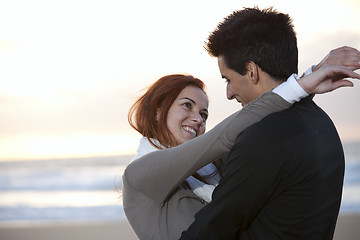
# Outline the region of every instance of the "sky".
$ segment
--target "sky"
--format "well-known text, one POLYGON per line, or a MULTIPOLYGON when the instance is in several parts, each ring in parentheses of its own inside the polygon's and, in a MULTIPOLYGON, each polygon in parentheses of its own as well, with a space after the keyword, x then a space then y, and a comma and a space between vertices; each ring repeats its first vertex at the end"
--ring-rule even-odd
MULTIPOLYGON (((181 73, 194 75, 205 82, 210 101, 209 110, 208 130, 227 116, 242 107, 237 103, 226 99, 225 84, 219 73, 216 59, 210 57, 203 48, 208 35, 222 19, 233 11, 256 5, 262 8, 271 6, 291 16, 298 36, 299 58, 299 73, 319 62, 332 49, 346 45, 360 49, 360 4, 359 0, 275 1, 234 1, 192 0, 174 1, 72 0, 53 1, 45 0, 0 0, 0 160, 31 160, 52 158, 106 156, 135 153, 140 135, 127 124, 127 112, 131 105, 150 84, 166 74, 181 73)), ((360 82, 354 82, 356 87, 340 89, 331 93, 315 97, 315 102, 326 111, 333 120, 343 141, 360 141, 360 82)))

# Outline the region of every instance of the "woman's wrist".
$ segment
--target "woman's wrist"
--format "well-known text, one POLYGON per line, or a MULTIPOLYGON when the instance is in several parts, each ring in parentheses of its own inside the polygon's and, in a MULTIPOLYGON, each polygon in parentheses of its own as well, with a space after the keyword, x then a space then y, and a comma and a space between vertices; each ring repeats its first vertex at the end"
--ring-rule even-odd
POLYGON ((284 82, 272 90, 275 93, 281 97, 288 102, 292 104, 299 101, 303 98, 308 96, 309 94, 306 92, 298 81, 300 79, 297 74, 294 73, 284 82))

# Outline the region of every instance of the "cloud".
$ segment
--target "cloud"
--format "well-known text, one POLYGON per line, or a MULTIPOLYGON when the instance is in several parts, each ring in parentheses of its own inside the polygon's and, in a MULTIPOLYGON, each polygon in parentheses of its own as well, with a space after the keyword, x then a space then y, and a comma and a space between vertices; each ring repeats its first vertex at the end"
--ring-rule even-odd
POLYGON ((344 46, 350 46, 355 48, 360 49, 360 32, 355 30, 340 31, 333 31, 331 34, 327 33, 319 32, 318 34, 299 36, 299 64, 302 69, 306 69, 307 67, 319 62, 324 57, 330 52, 330 50, 344 46))
POLYGON ((0 96, 0 106, 1 104, 0 117, 1 121, 0 128, 0 132, 4 135, 32 133, 47 134, 63 134, 81 132, 115 132, 125 130, 126 116, 127 110, 130 106, 130 102, 128 98, 121 96, 119 89, 109 90, 103 89, 92 95, 86 93, 78 92, 68 93, 61 96, 62 101, 59 103, 54 103, 32 97, 18 97, 0 96))
POLYGON ((23 46, 15 41, 14 41, 3 39, 0 38, 0 50, 19 50, 23 49, 23 46))

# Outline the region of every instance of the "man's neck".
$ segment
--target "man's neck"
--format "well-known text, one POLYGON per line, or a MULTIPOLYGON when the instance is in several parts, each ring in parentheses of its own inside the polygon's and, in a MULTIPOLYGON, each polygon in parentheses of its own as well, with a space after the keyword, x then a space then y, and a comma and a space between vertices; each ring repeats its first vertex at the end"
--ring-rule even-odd
POLYGON ((278 80, 274 78, 270 75, 263 71, 260 71, 260 83, 262 90, 264 93, 273 89, 279 85, 282 83, 278 80))

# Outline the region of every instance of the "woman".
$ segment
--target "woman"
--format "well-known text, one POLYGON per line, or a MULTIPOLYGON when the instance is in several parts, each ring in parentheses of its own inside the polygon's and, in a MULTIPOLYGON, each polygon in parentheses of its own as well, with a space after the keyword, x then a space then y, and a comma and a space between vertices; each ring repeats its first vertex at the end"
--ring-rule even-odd
MULTIPOLYGON (((126 169, 123 175, 123 198, 124 210, 131 225, 140 239, 178 239, 183 231, 193 222, 195 213, 211 200, 212 191, 219 180, 220 173, 212 162, 226 155, 240 132, 253 123, 260 120, 268 114, 286 109, 296 100, 307 95, 297 95, 287 101, 273 92, 269 92, 247 105, 242 109, 224 120, 204 135, 208 101, 201 81, 191 76, 177 75, 170 75, 162 78, 152 85, 149 89, 134 105, 130 110, 129 117, 130 124, 143 135, 136 159, 126 169), (134 115, 135 122, 131 119, 134 115)), ((324 80, 329 80, 328 75, 340 73, 353 77, 360 77, 354 73, 343 68, 327 66, 308 77, 299 80, 299 84, 309 93, 321 93, 332 90, 340 86, 325 84, 324 80)), ((293 85, 284 83, 273 91, 288 91, 293 85)), ((351 84, 340 81, 342 86, 351 84)))
MULTIPOLYGON (((174 147, 203 134, 205 130, 206 121, 208 116, 208 99, 205 90, 205 84, 200 80, 191 76, 179 75, 170 75, 161 78, 151 86, 147 92, 137 100, 130 110, 129 115, 129 122, 131 126, 144 136, 140 143, 135 159, 158 149, 174 147), (135 117, 135 123, 131 117, 135 117)), ((205 167, 198 171, 196 175, 188 178, 187 181, 193 189, 194 193, 207 202, 211 201, 211 194, 220 179, 220 175, 217 170, 214 164, 210 163, 205 167), (213 183, 204 185, 204 181, 213 183)))

